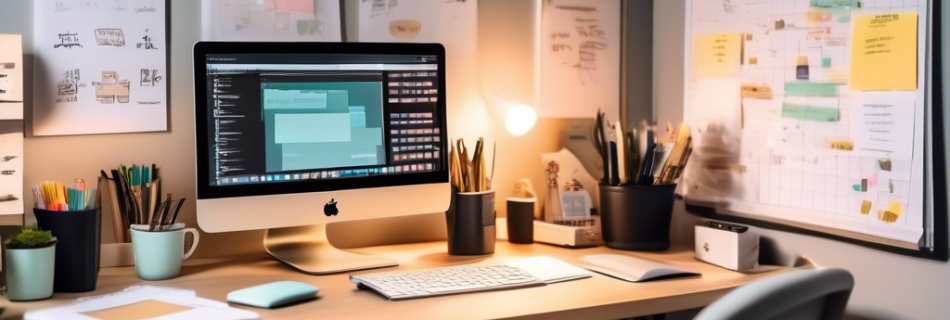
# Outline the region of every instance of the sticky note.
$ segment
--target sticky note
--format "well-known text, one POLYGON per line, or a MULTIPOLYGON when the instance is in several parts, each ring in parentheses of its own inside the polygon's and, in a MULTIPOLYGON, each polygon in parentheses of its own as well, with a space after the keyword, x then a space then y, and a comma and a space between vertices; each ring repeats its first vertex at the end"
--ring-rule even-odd
POLYGON ((884 211, 881 217, 881 220, 890 223, 896 222, 899 217, 900 217, 901 213, 901 208, 902 204, 898 201, 890 200, 887 207, 884 211))
POLYGON ((876 181, 876 175, 872 173, 865 173, 867 174, 862 174, 862 178, 865 180, 867 180, 869 186, 871 186, 875 185, 876 181))
POLYGON ((842 10, 846 10, 850 9, 850 0, 809 0, 809 6, 813 8, 829 9, 842 10))
POLYGON ((831 57, 823 57, 822 60, 822 67, 829 68, 827 67, 831 67, 831 63, 832 61, 831 57))
POLYGON ((862 187, 858 184, 855 184, 852 186, 854 191, 858 191, 858 192, 862 191, 861 188, 862 187))
POLYGON ((892 170, 892 163, 890 159, 879 159, 878 164, 879 162, 879 166, 882 171, 886 171, 888 172, 892 170))
POLYGON ((889 191, 890 193, 894 193, 894 189, 893 180, 891 180, 889 179, 888 183, 889 187, 889 191))
POLYGON ((852 141, 844 140, 832 140, 830 143, 830 147, 831 149, 847 151, 852 151, 854 147, 854 143, 852 141))
POLYGON ((868 187, 868 179, 862 179, 861 182, 861 192, 866 192, 868 187))
POLYGON ((867 200, 862 200, 861 209, 860 209, 862 214, 869 214, 870 210, 871 210, 872 202, 867 200))
POLYGON ((750 57, 748 62, 750 65, 754 65, 757 64, 758 60, 757 57, 750 57))
POLYGON ((785 21, 783 20, 778 20, 776 21, 775 22, 775 30, 781 30, 785 28, 785 21))
POLYGON ((749 98, 767 100, 772 100, 773 96, 772 92, 772 88, 767 85, 745 83, 741 85, 740 92, 741 98, 749 98))
POLYGON ((692 54, 693 73, 693 77, 737 77, 739 72, 739 66, 741 62, 742 46, 742 33, 734 33, 732 34, 712 34, 702 35, 694 38, 692 54))
POLYGON ((839 118, 839 112, 837 108, 824 107, 803 105, 787 103, 783 103, 781 117, 786 118, 819 122, 838 122, 839 118))
POLYGON ((853 19, 852 49, 851 62, 851 78, 850 89, 864 91, 891 90, 917 90, 917 31, 918 15, 914 13, 888 13, 857 16, 853 19))
POLYGON ((786 82, 784 86, 785 95, 796 96, 811 96, 834 97, 838 95, 838 87, 841 83, 821 82, 793 81, 795 82, 786 82))
POLYGON ((827 22, 831 20, 831 13, 825 12, 813 11, 809 11, 807 14, 807 18, 808 22, 813 23, 823 22, 827 22))

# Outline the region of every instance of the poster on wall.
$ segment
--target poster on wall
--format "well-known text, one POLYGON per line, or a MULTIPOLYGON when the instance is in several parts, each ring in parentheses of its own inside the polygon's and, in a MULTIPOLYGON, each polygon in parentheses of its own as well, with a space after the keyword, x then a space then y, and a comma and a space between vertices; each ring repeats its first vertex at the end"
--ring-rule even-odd
POLYGON ((23 65, 22 37, 18 34, 0 34, 0 120, 19 120, 23 119, 23 65))
POLYGON ((455 137, 477 137, 486 135, 479 127, 460 123, 454 124, 455 119, 463 119, 467 122, 484 123, 489 121, 487 111, 481 98, 477 72, 478 4, 477 0, 360 0, 357 9, 357 31, 355 35, 347 34, 348 41, 371 42, 395 42, 440 43, 446 48, 446 103, 453 116, 448 119, 450 131, 449 135, 455 137))
POLYGON ((618 120, 620 116, 621 12, 621 1, 603 0, 541 0, 540 63, 541 72, 538 80, 541 93, 539 116, 555 118, 594 118, 598 109, 604 111, 611 120, 618 120))
POLYGON ((339 0, 202 0, 202 39, 212 41, 307 41, 340 42, 342 38, 339 0))
POLYGON ((42 0, 34 2, 34 87, 33 134, 39 136, 163 131, 167 130, 167 72, 166 9, 164 0, 99 0, 65 1, 42 0))
POLYGON ((0 121, 0 215, 5 215, 9 214, 14 215, 23 214, 24 210, 23 199, 23 142, 24 138, 22 121, 0 121))

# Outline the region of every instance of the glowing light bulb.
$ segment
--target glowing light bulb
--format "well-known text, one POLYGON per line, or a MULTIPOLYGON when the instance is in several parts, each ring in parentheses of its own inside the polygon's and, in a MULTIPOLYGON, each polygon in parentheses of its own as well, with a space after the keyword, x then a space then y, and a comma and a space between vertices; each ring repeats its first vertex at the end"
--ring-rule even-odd
POLYGON ((508 112, 506 120, 506 128, 509 133, 515 136, 520 136, 525 134, 533 128, 537 120, 537 114, 534 108, 526 105, 516 105, 508 112))

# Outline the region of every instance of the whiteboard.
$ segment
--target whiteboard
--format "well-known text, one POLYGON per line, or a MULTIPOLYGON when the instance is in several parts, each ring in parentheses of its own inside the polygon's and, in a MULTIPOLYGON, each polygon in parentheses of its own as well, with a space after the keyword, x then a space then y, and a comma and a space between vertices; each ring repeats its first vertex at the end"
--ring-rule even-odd
POLYGON ((687 203, 716 208, 720 213, 787 225, 845 237, 916 250, 930 241, 926 233, 933 219, 925 203, 925 132, 930 110, 925 94, 927 0, 874 1, 822 0, 692 0, 687 2, 685 102, 685 119, 692 125, 696 147, 684 180, 687 203), (879 72, 916 75, 899 84, 893 79, 879 79, 890 86, 882 88, 869 85, 872 76, 852 70, 867 63, 865 19, 886 18, 896 13, 904 24, 916 15, 916 35, 908 33, 916 43, 909 68, 897 68, 905 58, 884 65, 879 72))
POLYGON ((621 2, 616 0, 540 0, 540 74, 538 78, 540 90, 540 101, 539 116, 555 118, 594 118, 598 109, 606 113, 612 122, 620 118, 621 11, 621 2))

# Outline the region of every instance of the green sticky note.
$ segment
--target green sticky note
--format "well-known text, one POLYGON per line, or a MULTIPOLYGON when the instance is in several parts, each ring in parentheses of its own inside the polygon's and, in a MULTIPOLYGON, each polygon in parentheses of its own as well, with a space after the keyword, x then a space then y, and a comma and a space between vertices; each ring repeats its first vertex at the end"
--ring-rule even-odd
POLYGON ((824 107, 803 105, 797 104, 783 103, 782 112, 782 117, 785 118, 819 122, 839 122, 839 113, 837 108, 824 107))
POLYGON ((827 9, 840 10, 846 10, 850 9, 850 0, 809 0, 809 6, 813 8, 827 9))
POLYGON ((850 22, 850 14, 843 14, 838 16, 837 22, 842 23, 846 23, 850 22))
POLYGON ((831 67, 831 57, 823 57, 822 60, 822 67, 831 67))
POLYGON ((853 187, 854 191, 861 191, 861 186, 857 184, 854 184, 853 187))
POLYGON ((794 82, 786 82, 784 87, 785 95, 798 96, 817 96, 834 97, 838 95, 838 87, 840 83, 809 82, 806 81, 798 81, 794 82))

